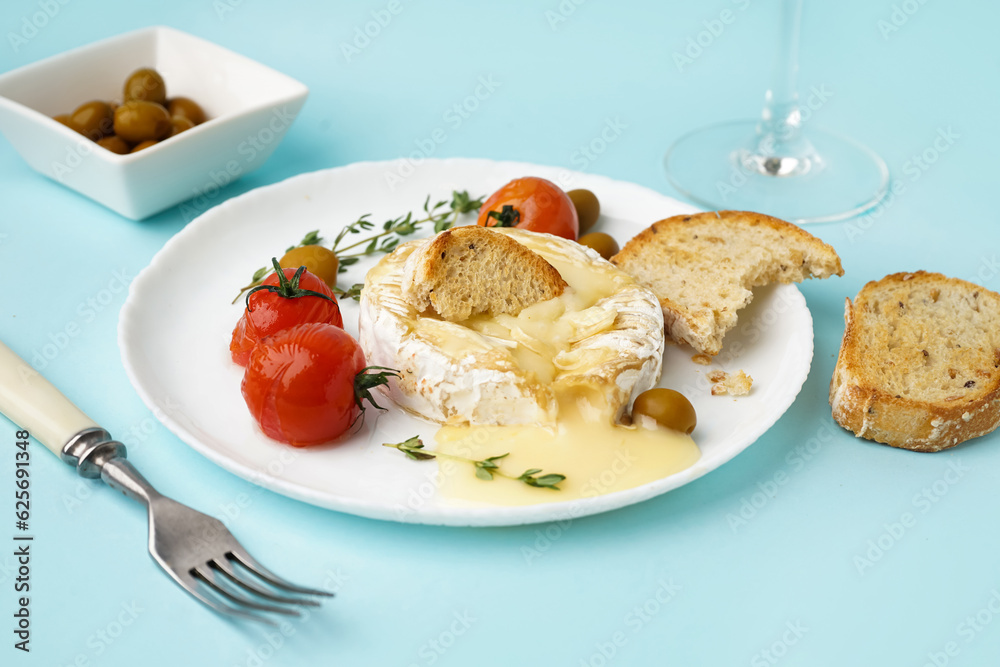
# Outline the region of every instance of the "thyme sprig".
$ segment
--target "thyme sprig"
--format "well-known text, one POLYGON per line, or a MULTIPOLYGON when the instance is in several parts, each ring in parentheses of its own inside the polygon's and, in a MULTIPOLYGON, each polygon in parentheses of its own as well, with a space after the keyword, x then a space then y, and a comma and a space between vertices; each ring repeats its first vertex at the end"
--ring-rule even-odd
POLYGON ((433 223, 434 232, 438 233, 454 225, 460 215, 478 210, 482 206, 483 198, 471 199, 467 191, 453 191, 451 200, 438 201, 432 205, 430 195, 427 196, 422 208, 424 217, 416 217, 412 211, 404 215, 384 222, 380 231, 373 235, 346 245, 340 244, 352 234, 358 234, 375 228, 375 223, 369 220, 370 214, 365 214, 339 232, 332 247, 340 262, 341 272, 364 256, 380 252, 391 252, 405 236, 411 235, 426 223, 433 223), (363 246, 365 249, 350 253, 345 252, 363 246))
MULTIPOLYGON (((423 214, 411 212, 384 222, 380 230, 374 234, 353 242, 353 236, 375 229, 376 223, 370 220, 371 214, 365 214, 346 226, 337 234, 331 248, 337 257, 339 264, 338 273, 344 273, 349 266, 359 261, 363 256, 391 252, 405 237, 414 233, 425 224, 432 223, 434 232, 438 233, 453 226, 461 215, 480 210, 484 197, 472 199, 466 191, 453 191, 451 200, 440 200, 431 205, 430 194, 426 198, 422 208, 423 214)), ((260 285, 273 269, 263 266, 254 273, 250 283, 242 288, 231 303, 236 303, 244 293, 260 285)), ((298 244, 288 247, 286 253, 298 247, 323 244, 323 239, 316 229, 306 234, 298 244)), ((342 298, 359 299, 362 284, 356 284, 347 290, 333 289, 342 298)))
POLYGON ((532 487, 559 490, 558 484, 566 479, 565 475, 551 473, 539 476, 543 469, 533 468, 527 469, 520 476, 515 476, 505 473, 500 467, 499 462, 510 454, 510 452, 478 460, 443 452, 425 450, 422 440, 416 435, 400 443, 384 443, 383 446, 397 449, 413 460, 429 460, 435 458, 444 458, 473 464, 476 477, 485 481, 493 480, 495 475, 518 481, 532 487))
POLYGON ((363 283, 355 283, 346 290, 340 288, 336 286, 330 289, 341 299, 351 298, 356 301, 360 300, 361 291, 364 285, 363 283))

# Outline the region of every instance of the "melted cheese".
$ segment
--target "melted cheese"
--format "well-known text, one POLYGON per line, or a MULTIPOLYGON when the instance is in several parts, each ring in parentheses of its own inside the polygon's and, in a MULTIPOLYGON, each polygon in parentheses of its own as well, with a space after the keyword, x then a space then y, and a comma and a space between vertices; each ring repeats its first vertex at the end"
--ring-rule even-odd
POLYGON ((436 434, 436 450, 477 460, 506 453, 510 454, 498 462, 504 472, 516 476, 530 468, 542 468, 540 475, 556 473, 567 476, 557 490, 531 487, 521 482, 497 475, 489 481, 476 478, 472 465, 445 460, 440 465, 440 493, 450 499, 496 505, 521 505, 581 499, 636 487, 662 478, 690 467, 700 458, 700 451, 690 436, 654 425, 628 426, 613 424, 607 417, 607 410, 594 407, 590 399, 583 399, 574 391, 559 396, 559 419, 554 427, 532 426, 483 426, 463 427, 445 426, 436 434))

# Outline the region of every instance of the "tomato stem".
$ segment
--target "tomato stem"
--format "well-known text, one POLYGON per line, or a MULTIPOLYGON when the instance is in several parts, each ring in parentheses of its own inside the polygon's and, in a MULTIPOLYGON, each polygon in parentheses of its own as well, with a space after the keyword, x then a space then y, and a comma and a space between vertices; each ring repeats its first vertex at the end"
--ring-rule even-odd
POLYGON ((354 391, 356 404, 363 412, 365 408, 362 401, 367 400, 374 408, 381 410, 385 410, 376 403, 370 389, 388 384, 390 377, 402 378, 400 371, 391 368, 378 366, 367 366, 357 373, 354 380, 354 391))
POLYGON ((267 291, 289 299, 300 298, 304 296, 316 296, 335 303, 337 302, 329 296, 320 292, 299 288, 299 283, 303 274, 307 270, 304 265, 299 267, 291 279, 286 276, 277 259, 272 257, 272 262, 275 268, 275 272, 278 278, 279 285, 260 285, 250 290, 246 296, 247 311, 252 311, 249 300, 252 295, 259 291, 267 291))
POLYGON ((515 227, 520 221, 521 215, 519 211, 509 204, 503 204, 501 211, 490 211, 487 215, 487 219, 494 219, 498 222, 491 226, 500 227, 515 227))

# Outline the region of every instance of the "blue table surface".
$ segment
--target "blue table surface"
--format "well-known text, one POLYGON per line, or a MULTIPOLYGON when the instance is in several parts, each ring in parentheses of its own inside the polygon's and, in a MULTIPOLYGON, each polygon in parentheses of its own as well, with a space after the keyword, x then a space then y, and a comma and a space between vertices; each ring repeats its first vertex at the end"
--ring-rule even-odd
MULTIPOLYGON (((987 665, 1000 653, 1000 433, 936 455, 909 453, 856 439, 832 423, 826 394, 843 326, 843 301, 868 281, 901 270, 931 269, 1000 290, 1000 236, 996 211, 1000 47, 994 35, 1000 12, 995 2, 851 1, 805 4, 800 89, 824 91, 816 123, 857 138, 881 154, 904 191, 867 218, 809 228, 841 253, 846 276, 801 286, 815 320, 816 348, 810 376, 794 405, 772 429, 732 462, 690 485, 639 505, 569 523, 497 529, 450 529, 379 522, 322 510, 255 487, 203 459, 158 423, 126 380, 116 340, 118 314, 125 297, 114 276, 134 277, 186 221, 177 207, 137 224, 35 174, 0 138, 0 252, 7 282, 0 299, 0 338, 28 358, 49 342, 62 344, 42 372, 77 404, 130 445, 130 457, 161 490, 225 520, 251 551, 289 577, 337 590, 335 601, 274 631, 218 618, 180 592, 145 555, 145 513, 102 485, 83 480, 36 444, 32 446, 31 653, 13 648, 16 567, 12 545, 0 549, 0 663, 50 665, 568 665, 987 665), (74 323, 79 334, 59 338, 74 323)), ((660 166, 665 147, 687 130, 716 121, 757 115, 771 72, 777 4, 744 0, 709 2, 399 2, 397 14, 357 54, 344 49, 390 2, 179 0, 161 4, 92 0, 6 0, 0 13, 0 72, 140 26, 163 24, 191 32, 281 70, 309 85, 311 97, 280 147, 261 169, 224 189, 217 202, 306 171, 409 154, 485 76, 499 83, 495 92, 436 149, 435 156, 470 156, 560 165, 638 183, 674 196, 660 166), (679 68, 675 59, 728 8, 734 19, 679 68), (625 126, 619 137, 591 160, 580 153, 610 120, 625 126)), ((0 419, 0 541, 13 537, 14 426, 0 419)))

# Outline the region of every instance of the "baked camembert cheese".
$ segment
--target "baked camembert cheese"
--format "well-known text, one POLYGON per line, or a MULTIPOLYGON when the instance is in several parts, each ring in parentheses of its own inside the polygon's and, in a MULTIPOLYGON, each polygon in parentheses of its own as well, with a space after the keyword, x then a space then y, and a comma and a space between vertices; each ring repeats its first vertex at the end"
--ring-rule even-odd
POLYGON ((516 313, 480 313, 459 321, 447 321, 426 304, 422 311, 411 300, 414 254, 423 252, 434 238, 403 243, 368 272, 360 301, 359 338, 369 364, 399 369, 402 378, 384 389, 398 406, 443 426, 436 437, 437 449, 476 458, 508 452, 512 469, 529 458, 567 475, 559 493, 498 479, 486 484, 467 471, 451 476, 441 485, 442 493, 466 499, 501 504, 520 504, 592 496, 646 483, 691 466, 701 455, 690 437, 650 425, 620 425, 619 420, 638 394, 655 386, 660 377, 664 346, 663 312, 654 294, 590 249, 564 238, 504 227, 489 232, 506 235, 554 266, 566 284, 560 295, 526 306, 516 313))
POLYGON ((506 234, 536 253, 557 269, 569 286, 561 296, 526 307, 517 314, 480 314, 459 322, 446 321, 432 312, 419 312, 403 293, 406 260, 431 240, 404 243, 368 272, 360 303, 360 339, 369 364, 397 368, 403 379, 391 385, 390 396, 398 405, 429 420, 450 425, 554 424, 558 413, 558 394, 571 390, 595 393, 610 405, 608 419, 617 419, 637 394, 654 386, 660 375, 664 342, 662 312, 653 293, 589 249, 559 237, 513 229, 500 229, 490 233, 506 234))

